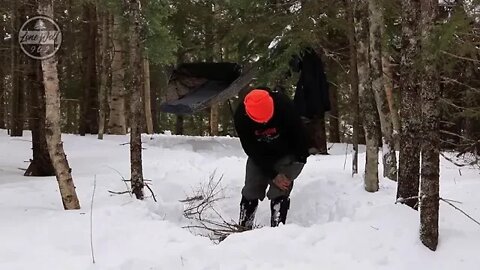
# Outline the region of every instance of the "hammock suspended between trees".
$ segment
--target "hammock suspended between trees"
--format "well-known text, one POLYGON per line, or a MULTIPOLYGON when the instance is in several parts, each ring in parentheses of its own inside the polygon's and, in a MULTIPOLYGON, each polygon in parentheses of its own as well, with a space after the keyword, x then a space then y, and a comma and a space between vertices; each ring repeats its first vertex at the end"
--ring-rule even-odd
POLYGON ((169 80, 165 98, 165 102, 160 105, 160 110, 163 112, 182 115, 187 114, 193 114, 209 107, 217 103, 222 102, 236 95, 250 83, 254 76, 254 70, 251 68, 242 69, 237 63, 194 63, 182 64, 174 70, 169 80))

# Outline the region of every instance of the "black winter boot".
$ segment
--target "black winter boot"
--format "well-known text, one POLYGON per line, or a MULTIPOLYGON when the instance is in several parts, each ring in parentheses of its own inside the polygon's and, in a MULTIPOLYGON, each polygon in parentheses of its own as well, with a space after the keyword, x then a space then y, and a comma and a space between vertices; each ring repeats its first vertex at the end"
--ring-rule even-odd
POLYGON ((290 199, 287 197, 281 197, 271 201, 271 227, 276 227, 281 223, 285 224, 286 222, 287 213, 289 209, 290 205, 290 199))
POLYGON ((252 200, 248 200, 244 197, 242 195, 242 199, 240 205, 240 210, 239 225, 243 227, 248 230, 251 230, 253 227, 255 215, 258 205, 258 199, 252 200))

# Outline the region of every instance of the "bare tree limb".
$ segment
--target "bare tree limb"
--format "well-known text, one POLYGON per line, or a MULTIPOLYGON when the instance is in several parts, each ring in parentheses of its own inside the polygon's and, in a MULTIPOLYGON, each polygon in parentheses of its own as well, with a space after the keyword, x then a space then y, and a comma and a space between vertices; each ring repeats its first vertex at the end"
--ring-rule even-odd
POLYGON ((480 226, 480 222, 475 219, 469 215, 464 211, 453 204, 448 200, 442 199, 444 198, 439 198, 439 200, 443 201, 454 208, 455 209, 460 212, 474 222, 478 225, 480 226))
POLYGON ((149 190, 151 192, 153 200, 156 202, 157 202, 157 200, 153 191, 148 183, 145 183, 145 185, 149 190))

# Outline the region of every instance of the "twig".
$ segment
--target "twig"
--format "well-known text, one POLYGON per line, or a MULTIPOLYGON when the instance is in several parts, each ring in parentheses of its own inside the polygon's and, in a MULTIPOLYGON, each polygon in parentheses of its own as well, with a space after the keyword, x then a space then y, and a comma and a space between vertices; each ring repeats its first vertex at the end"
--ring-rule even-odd
POLYGON ((194 196, 190 196, 180 202, 186 203, 186 206, 184 210, 184 217, 195 222, 195 223, 182 228, 195 229, 195 234, 207 237, 214 242, 218 243, 225 239, 228 235, 246 230, 247 228, 240 226, 233 221, 229 222, 216 210, 214 206, 216 202, 225 198, 220 194, 224 189, 219 188, 223 175, 217 180, 214 178, 215 172, 211 175, 207 184, 198 188, 195 192, 194 196))
POLYGON ((145 186, 148 188, 152 195, 153 200, 156 202, 157 202, 155 195, 153 191, 147 183, 145 183, 145 186))
POLYGON ((91 202, 90 221, 90 241, 92 260, 93 264, 95 264, 94 248, 93 243, 93 213, 94 199, 96 188, 96 175, 94 175, 94 182, 92 195, 91 202))
POLYGON ((114 194, 120 195, 130 193, 130 191, 120 191, 120 192, 108 190, 109 193, 114 194))
POLYGON ((413 197, 403 198, 401 197, 396 200, 395 203, 395 204, 399 203, 403 203, 402 204, 406 202, 407 201, 416 199, 414 200, 418 200, 419 198, 419 196, 411 196, 413 197))
POLYGON ((455 79, 444 76, 441 76, 442 79, 447 82, 451 82, 464 86, 473 91, 480 92, 480 89, 478 88, 473 87, 467 84, 461 82, 455 79))
POLYGON ((205 198, 201 195, 196 195, 198 196, 191 197, 187 197, 187 198, 183 200, 179 200, 179 202, 185 203, 186 202, 190 202, 195 201, 202 200, 205 198))
POLYGON ((442 53, 453 57, 456 58, 463 60, 471 61, 473 62, 480 63, 480 61, 476 60, 477 59, 469 58, 453 54, 443 50, 439 51, 442 53))
POLYGON ((464 160, 464 161, 469 163, 459 163, 448 157, 442 153, 439 154, 448 161, 455 165, 459 167, 472 166, 476 165, 478 162, 478 160, 476 159, 472 161, 468 162, 467 160, 464 160))
POLYGON ((331 150, 335 144, 336 143, 331 143, 333 144, 329 147, 327 147, 327 150, 331 150))
POLYGON ((454 200, 449 199, 441 198, 442 200, 447 201, 454 203, 463 204, 462 202, 454 200))
POLYGON ((119 171, 112 167, 108 166, 107 167, 113 170, 118 173, 118 175, 122 178, 122 182, 123 181, 130 196, 131 197, 133 197, 132 193, 127 183, 125 182, 127 181, 119 171))
POLYGON ((455 209, 459 211, 466 216, 471 220, 477 224, 478 225, 480 225, 480 222, 475 219, 459 208, 447 200, 443 199, 444 198, 439 198, 439 200, 443 201, 454 208, 455 209))

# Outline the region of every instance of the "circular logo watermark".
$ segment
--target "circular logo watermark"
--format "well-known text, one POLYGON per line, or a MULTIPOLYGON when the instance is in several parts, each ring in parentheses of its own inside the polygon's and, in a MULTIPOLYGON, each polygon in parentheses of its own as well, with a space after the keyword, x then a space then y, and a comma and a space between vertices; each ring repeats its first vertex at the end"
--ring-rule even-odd
POLYGON ((32 58, 42 60, 52 57, 59 49, 62 41, 62 34, 60 29, 56 22, 49 17, 41 15, 42 16, 36 16, 29 19, 24 23, 20 29, 18 37, 19 44, 23 52, 32 58))

